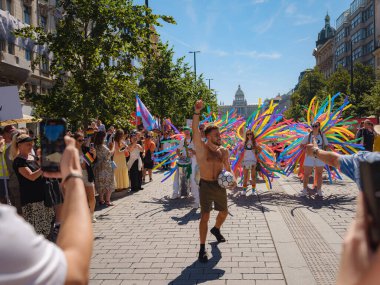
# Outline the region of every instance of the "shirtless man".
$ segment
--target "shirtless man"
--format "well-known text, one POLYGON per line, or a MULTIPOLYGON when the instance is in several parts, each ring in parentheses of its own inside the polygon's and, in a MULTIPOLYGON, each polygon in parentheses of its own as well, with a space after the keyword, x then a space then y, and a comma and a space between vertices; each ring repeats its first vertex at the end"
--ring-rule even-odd
POLYGON ((210 232, 217 238, 218 242, 225 242, 225 238, 220 234, 220 229, 228 214, 226 189, 220 187, 217 181, 218 176, 224 169, 232 173, 229 160, 229 153, 227 149, 221 146, 221 138, 219 128, 211 125, 206 127, 205 134, 207 142, 203 142, 199 128, 198 129, 200 112, 204 106, 202 101, 198 100, 195 105, 195 110, 192 123, 193 139, 196 151, 196 157, 200 171, 200 187, 199 192, 200 196, 201 216, 199 228, 200 240, 200 248, 198 260, 203 263, 207 262, 208 258, 205 246, 208 228, 208 223, 213 201, 215 210, 219 211, 217 216, 215 225, 210 232))

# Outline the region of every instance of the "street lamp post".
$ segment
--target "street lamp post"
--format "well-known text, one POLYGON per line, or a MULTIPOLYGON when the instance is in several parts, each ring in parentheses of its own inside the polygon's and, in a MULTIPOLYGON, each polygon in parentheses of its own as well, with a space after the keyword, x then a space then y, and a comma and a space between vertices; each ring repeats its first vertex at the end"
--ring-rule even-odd
POLYGON ((194 69, 195 81, 195 83, 197 79, 196 64, 196 54, 201 52, 199 51, 191 51, 188 53, 192 53, 194 56, 194 69))
POLYGON ((212 79, 205 79, 209 82, 208 83, 209 90, 211 90, 210 85, 211 80, 215 80, 211 78, 212 79))

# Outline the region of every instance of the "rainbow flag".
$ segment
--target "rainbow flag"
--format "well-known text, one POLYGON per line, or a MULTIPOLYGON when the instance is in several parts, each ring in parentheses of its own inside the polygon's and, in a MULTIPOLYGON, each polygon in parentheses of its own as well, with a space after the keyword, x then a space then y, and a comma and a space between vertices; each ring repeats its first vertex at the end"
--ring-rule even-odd
POLYGON ((95 132, 93 129, 87 129, 86 134, 88 136, 93 136, 95 132))
POLYGON ((88 151, 87 153, 83 155, 83 158, 86 163, 86 164, 90 166, 94 161, 94 159, 90 153, 88 151))
POLYGON ((137 94, 136 97, 136 116, 138 116, 142 118, 142 122, 144 126, 144 128, 150 131, 155 128, 159 125, 156 119, 154 118, 146 107, 141 100, 137 94))

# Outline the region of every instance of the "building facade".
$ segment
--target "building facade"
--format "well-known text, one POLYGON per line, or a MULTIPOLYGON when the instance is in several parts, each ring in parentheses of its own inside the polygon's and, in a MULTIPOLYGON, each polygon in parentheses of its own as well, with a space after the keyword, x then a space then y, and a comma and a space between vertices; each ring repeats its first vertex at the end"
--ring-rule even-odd
POLYGON ((238 114, 247 118, 255 111, 259 108, 257 104, 248 104, 243 91, 241 89, 240 85, 239 85, 234 98, 232 105, 224 105, 224 103, 220 102, 220 104, 218 108, 219 113, 223 115, 224 114, 228 111, 231 111, 232 109, 237 110, 238 114))
POLYGON ((375 58, 373 54, 375 47, 375 0, 354 0, 351 4, 349 9, 343 12, 338 18, 336 22, 336 31, 334 53, 334 69, 336 70, 339 65, 347 69, 351 69, 351 63, 360 62, 366 65, 370 65, 375 66, 375 58))
POLYGON ((375 60, 375 67, 377 71, 380 71, 380 0, 375 0, 375 4, 374 2, 375 8, 375 50, 373 54, 374 54, 375 60))
POLYGON ((322 74, 327 78, 334 72, 334 43, 335 29, 331 27, 330 22, 330 16, 327 14, 325 18, 325 26, 318 35, 318 39, 316 42, 316 47, 313 52, 313 55, 316 59, 316 65, 322 74))
POLYGON ((52 87, 53 82, 51 77, 49 77, 49 63, 51 56, 46 48, 36 45, 29 39, 24 39, 18 38, 13 35, 13 31, 30 25, 39 26, 48 31, 55 30, 56 5, 55 0, 0 0, 0 86, 17 85, 20 90, 25 90, 32 92, 46 93, 48 89, 52 87), (31 62, 38 54, 42 56, 41 61, 33 71, 31 67, 31 62))

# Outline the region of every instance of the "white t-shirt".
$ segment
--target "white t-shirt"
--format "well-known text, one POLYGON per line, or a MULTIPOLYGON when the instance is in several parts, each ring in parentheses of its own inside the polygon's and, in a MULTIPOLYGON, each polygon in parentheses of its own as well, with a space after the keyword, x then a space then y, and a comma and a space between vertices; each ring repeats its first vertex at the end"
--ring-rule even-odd
POLYGON ((0 285, 15 285, 24 284, 33 285, 37 284, 46 285, 59 285, 65 283, 67 272, 67 264, 66 259, 62 250, 54 244, 48 241, 42 235, 37 235, 32 226, 26 222, 16 214, 15 208, 5 205, 0 205, 0 285))
POLYGON ((182 153, 185 157, 186 156, 185 143, 185 139, 186 139, 187 143, 188 150, 189 149, 195 150, 195 148, 192 138, 188 139, 187 140, 186 138, 180 141, 178 148, 182 153))

